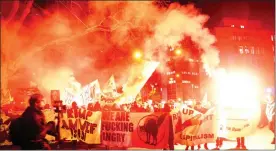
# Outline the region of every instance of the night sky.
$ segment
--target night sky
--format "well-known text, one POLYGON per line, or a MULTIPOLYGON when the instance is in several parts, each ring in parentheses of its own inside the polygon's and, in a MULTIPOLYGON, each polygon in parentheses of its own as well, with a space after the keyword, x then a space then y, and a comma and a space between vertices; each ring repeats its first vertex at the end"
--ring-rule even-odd
POLYGON ((182 4, 194 3, 195 4, 197 8, 201 9, 201 12, 210 16, 210 18, 207 24, 207 26, 211 28, 217 25, 222 18, 223 17, 231 17, 244 19, 257 20, 261 21, 264 27, 274 31, 275 23, 275 1, 273 0, 180 0, 178 1, 182 4))
MULTIPOLYGON (((211 28, 217 25, 222 18, 223 17, 231 17, 244 19, 248 19, 257 20, 261 21, 265 28, 267 28, 274 31, 275 17, 275 1, 273 0, 169 0, 172 2, 180 2, 181 4, 185 4, 194 3, 197 8, 201 10, 201 12, 210 16, 210 18, 206 25, 207 27, 211 28)), ((45 0, 35 0, 35 3, 40 5, 40 6, 44 7, 45 0)), ((56 0, 47 0, 48 3, 51 2, 53 3, 56 0)))

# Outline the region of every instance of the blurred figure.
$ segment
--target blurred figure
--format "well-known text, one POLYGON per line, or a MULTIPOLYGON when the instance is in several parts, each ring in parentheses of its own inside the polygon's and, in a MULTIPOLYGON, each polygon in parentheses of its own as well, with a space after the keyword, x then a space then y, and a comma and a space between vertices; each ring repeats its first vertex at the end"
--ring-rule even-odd
POLYGON ((246 150, 245 141, 245 137, 238 137, 237 139, 236 137, 237 145, 236 149, 241 149, 246 150))
MULTIPOLYGON (((269 128, 274 134, 275 132, 275 106, 274 97, 271 95, 270 94, 267 98, 266 114, 269 122, 269 128)), ((271 144, 275 144, 275 135, 271 143, 271 144)))
MULTIPOLYGON (((208 110, 208 109, 203 107, 201 103, 202 102, 197 102, 194 109, 199 112, 203 114, 205 114, 208 110)), ((206 142, 204 145, 204 149, 207 150, 208 150, 208 145, 206 142)), ((198 149, 202 148, 200 147, 202 146, 198 145, 198 149)))
POLYGON ((165 103, 164 105, 163 112, 170 112, 171 110, 171 109, 168 103, 165 103))
POLYGON ((47 103, 44 107, 44 109, 50 109, 50 105, 48 104, 47 103))
POLYGON ((41 105, 43 97, 41 94, 34 94, 30 97, 29 102, 29 106, 24 112, 21 116, 22 122, 23 137, 24 137, 20 146, 22 150, 34 150, 41 149, 45 150, 50 149, 50 147, 48 143, 45 139, 46 133, 52 128, 47 126, 46 127, 45 117, 42 111, 42 105, 41 105))
POLYGON ((268 120, 266 115, 266 111, 267 101, 266 99, 263 101, 261 101, 261 116, 260 121, 258 125, 259 128, 263 128, 264 127, 267 125, 268 125, 268 120))

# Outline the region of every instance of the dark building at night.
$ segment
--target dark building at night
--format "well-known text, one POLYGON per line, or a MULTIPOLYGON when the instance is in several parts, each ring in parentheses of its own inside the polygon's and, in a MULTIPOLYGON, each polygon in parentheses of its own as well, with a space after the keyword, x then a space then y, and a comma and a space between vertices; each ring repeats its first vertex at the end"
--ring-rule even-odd
POLYGON ((165 66, 167 67, 166 72, 159 72, 156 70, 147 82, 141 91, 142 97, 145 102, 148 99, 152 99, 153 101, 162 100, 166 101, 167 100, 182 100, 193 99, 200 100, 201 98, 200 88, 200 84, 202 76, 200 76, 205 74, 202 68, 202 63, 200 60, 200 51, 194 43, 188 38, 187 38, 181 42, 181 48, 169 48, 167 51, 167 55, 168 55, 165 66), (152 97, 150 93, 155 90, 155 95, 152 97))
POLYGON ((168 57, 169 55, 167 62, 168 71, 165 73, 163 73, 163 90, 167 92, 167 100, 181 100, 194 99, 198 100, 201 98, 200 95, 200 75, 202 71, 201 69, 200 52, 196 45, 189 39, 187 39, 182 42, 182 48, 178 49, 169 49, 168 52, 168 57))

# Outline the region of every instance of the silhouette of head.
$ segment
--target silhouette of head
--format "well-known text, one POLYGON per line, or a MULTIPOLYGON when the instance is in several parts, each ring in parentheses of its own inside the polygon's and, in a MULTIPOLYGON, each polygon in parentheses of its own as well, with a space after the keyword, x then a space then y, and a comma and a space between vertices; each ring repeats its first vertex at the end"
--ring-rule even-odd
POLYGON ((29 98, 29 103, 30 107, 35 108, 33 109, 39 110, 39 111, 43 109, 42 103, 43 101, 43 95, 38 93, 31 95, 30 100, 29 98))

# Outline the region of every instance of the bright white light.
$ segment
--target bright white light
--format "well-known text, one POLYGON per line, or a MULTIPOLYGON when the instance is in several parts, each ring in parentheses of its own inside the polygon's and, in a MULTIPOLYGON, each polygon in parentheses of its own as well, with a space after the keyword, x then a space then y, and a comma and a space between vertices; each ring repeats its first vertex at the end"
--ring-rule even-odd
POLYGON ((239 27, 244 28, 244 26, 242 25, 239 27))
POLYGON ((272 89, 271 88, 267 88, 266 91, 268 93, 272 93, 272 89))
POLYGON ((257 102, 258 87, 259 87, 257 79, 253 76, 242 73, 235 73, 227 74, 224 72, 219 72, 218 79, 218 87, 217 91, 218 95, 218 100, 220 105, 241 108, 245 107, 246 108, 254 108, 256 107, 254 103, 257 102))

